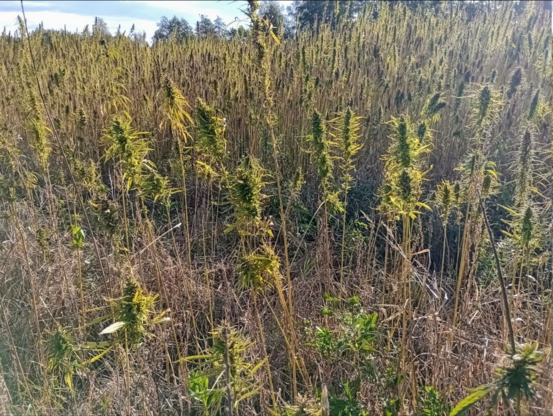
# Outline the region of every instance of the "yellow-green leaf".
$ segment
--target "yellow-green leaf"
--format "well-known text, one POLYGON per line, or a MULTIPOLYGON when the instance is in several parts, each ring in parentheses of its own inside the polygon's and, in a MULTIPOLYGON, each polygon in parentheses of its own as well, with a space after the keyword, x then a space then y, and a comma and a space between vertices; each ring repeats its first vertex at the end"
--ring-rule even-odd
POLYGON ((91 363, 92 363, 96 361, 102 357, 106 354, 113 349, 113 346, 110 347, 94 357, 88 362, 91 363))
POLYGON ((459 416, 465 414, 468 410, 482 399, 489 393, 494 389, 494 386, 488 385, 482 385, 477 388, 469 395, 459 402, 451 412, 449 416, 459 416))
POLYGON ((280 45, 280 42, 278 38, 271 29, 270 32, 270 33, 275 41, 280 45))

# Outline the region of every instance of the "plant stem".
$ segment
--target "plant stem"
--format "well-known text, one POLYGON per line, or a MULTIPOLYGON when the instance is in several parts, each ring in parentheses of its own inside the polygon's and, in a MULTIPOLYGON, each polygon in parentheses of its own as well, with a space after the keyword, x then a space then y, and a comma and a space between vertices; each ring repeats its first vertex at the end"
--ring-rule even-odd
POLYGON ((445 259, 447 240, 447 223, 444 223, 443 231, 444 233, 443 241, 442 246, 442 259, 440 275, 439 296, 441 297, 442 290, 443 284, 443 275, 444 271, 445 259))
MULTIPOLYGON (((290 332, 295 331, 293 315, 293 298, 292 293, 291 270, 289 258, 287 227, 287 217, 284 211, 284 206, 282 197, 281 186, 280 169, 278 159, 278 151, 273 128, 271 127, 271 134, 273 150, 273 156, 275 167, 275 177, 277 186, 279 203, 279 210, 280 214, 285 258, 286 275, 288 290, 287 289, 288 310, 285 309, 284 312, 287 317, 290 332)), ((293 344, 290 351, 292 368, 292 377, 293 401, 295 402, 297 395, 297 374, 295 356, 295 344, 293 344)))
POLYGON ((228 328, 225 324, 222 333, 224 340, 225 345, 224 352, 225 365, 226 385, 226 389, 228 404, 228 415, 233 416, 234 408, 232 400, 231 377, 230 360, 228 342, 228 328))
POLYGON ((347 184, 345 188, 344 205, 344 209, 342 221, 343 222, 342 233, 341 261, 340 272, 340 289, 341 293, 343 293, 347 295, 347 291, 345 289, 343 285, 344 275, 344 265, 345 243, 346 225, 347 203, 347 197, 348 187, 347 184))
POLYGON ((82 274, 81 251, 79 248, 77 251, 77 257, 78 279, 78 283, 80 295, 82 320, 80 324, 81 330, 86 326, 86 311, 84 298, 83 279, 82 274))
MULTIPOLYGON (((467 211, 465 217, 464 227, 461 247, 460 262, 458 273, 457 284, 456 288, 455 301, 453 316, 453 322, 452 326, 455 327, 457 322, 457 315, 462 278, 465 270, 466 258, 467 235, 469 226, 469 218, 471 205, 470 202, 467 206, 467 211)), ((451 341, 453 340, 454 332, 452 332, 452 336, 451 341)))
POLYGON ((479 202, 483 215, 484 220, 488 233, 491 245, 495 260, 497 271, 497 276, 500 284, 502 296, 504 307, 504 312, 508 327, 510 344, 513 357, 516 353, 516 348, 515 337, 511 319, 507 294, 500 263, 499 257, 497 252, 493 235, 492 230, 491 230, 486 212, 486 210, 481 197, 479 197, 479 202))
POLYGON ((252 296, 253 297, 255 314, 256 314, 256 318, 259 330, 260 338, 264 356, 266 369, 268 377, 269 385, 271 393, 271 397, 274 409, 278 408, 277 407, 274 391, 274 387, 271 374, 270 365, 267 353, 265 338, 264 334, 263 327, 260 316, 259 311, 257 299, 257 294, 254 288, 252 296))

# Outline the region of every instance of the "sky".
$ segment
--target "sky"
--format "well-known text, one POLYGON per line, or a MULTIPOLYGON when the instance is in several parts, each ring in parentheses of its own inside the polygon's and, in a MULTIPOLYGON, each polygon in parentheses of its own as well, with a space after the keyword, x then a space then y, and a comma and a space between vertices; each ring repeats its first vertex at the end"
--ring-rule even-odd
MULTIPOLYGON (((222 0, 218 1, 135 1, 120 0, 110 1, 29 1, 24 0, 24 6, 29 28, 34 29, 43 21, 45 29, 61 29, 65 26, 68 31, 83 30, 87 24, 91 26, 94 22, 94 17, 101 17, 107 24, 111 32, 115 33, 120 24, 122 31, 129 31, 132 25, 135 24, 135 32, 145 31, 148 39, 152 37, 162 16, 170 18, 174 15, 185 19, 193 26, 202 14, 213 20, 219 16, 228 24, 237 17, 241 19, 245 17, 240 9, 245 10, 247 2, 243 1, 222 0)), ((17 16, 21 14, 21 5, 19 0, 0 0, 0 32, 4 27, 13 33, 17 28, 17 16)), ((279 1, 282 5, 286 6, 292 1, 279 1)))

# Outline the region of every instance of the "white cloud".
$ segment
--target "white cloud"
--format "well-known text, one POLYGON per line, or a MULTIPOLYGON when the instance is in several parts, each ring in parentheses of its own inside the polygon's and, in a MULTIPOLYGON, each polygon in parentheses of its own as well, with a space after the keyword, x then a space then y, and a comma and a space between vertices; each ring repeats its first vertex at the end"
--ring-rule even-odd
POLYGON ((119 25, 121 25, 121 30, 124 31, 129 32, 133 24, 135 25, 135 32, 140 33, 143 31, 145 31, 147 35, 147 39, 151 38, 157 29, 157 25, 156 21, 143 19, 139 19, 127 17, 114 16, 104 17, 105 22, 112 33, 116 32, 119 25))
MULTIPOLYGON (((30 29, 34 29, 43 21, 45 29, 62 29, 66 27, 68 31, 83 30, 86 25, 94 25, 94 16, 83 15, 72 13, 44 11, 30 11, 25 13, 27 18, 27 22, 30 29)), ((146 31, 148 37, 151 37, 157 28, 155 21, 117 16, 102 16, 111 32, 115 33, 120 24, 122 31, 129 31, 133 24, 135 24, 135 31, 138 32, 146 31)), ((0 14, 0 29, 4 27, 9 31, 13 32, 18 29, 17 18, 22 13, 16 12, 4 12, 0 14)))
POLYGON ((239 8, 243 8, 247 2, 241 1, 231 4, 231 1, 191 1, 139 0, 129 1, 129 2, 145 4, 153 8, 160 9, 165 9, 168 13, 181 14, 185 14, 199 21, 200 15, 204 15, 213 20, 217 18, 217 16, 221 17, 224 21, 229 22, 233 20, 241 15, 239 8))
MULTIPOLYGON (((26 15, 28 27, 32 29, 36 27, 43 21, 45 29, 58 29, 63 28, 65 23, 68 30, 72 31, 76 28, 82 29, 87 24, 91 24, 95 21, 93 17, 70 13, 43 11, 38 12, 34 11, 26 11, 26 15)), ((12 32, 18 28, 17 19, 17 15, 21 16, 21 12, 4 12, 0 14, 0 27, 6 27, 7 30, 12 32)))
MULTIPOLYGON (((246 19, 240 9, 244 10, 248 7, 246 1, 242 0, 238 1, 227 0, 215 1, 178 1, 124 0, 125 6, 134 10, 144 7, 144 12, 139 14, 141 18, 130 17, 122 13, 120 7, 114 12, 118 15, 111 14, 109 4, 106 2, 101 13, 92 12, 83 7, 83 14, 79 13, 81 8, 79 2, 66 2, 74 6, 66 12, 59 8, 64 6, 63 2, 56 3, 51 1, 24 1, 29 28, 34 29, 43 21, 45 29, 62 29, 66 27, 68 31, 82 30, 85 26, 94 24, 94 15, 102 17, 113 34, 120 24, 122 30, 128 32, 134 23, 136 32, 146 31, 147 38, 151 38, 157 29, 157 23, 163 15, 170 17, 174 15, 186 18, 192 26, 201 15, 205 15, 213 20, 218 16, 228 23, 234 21, 236 17, 240 19, 246 19)), ((8 31, 13 32, 18 29, 17 16, 21 15, 20 8, 20 2, 16 0, 2 0, 2 4, 10 6, 0 13, 0 32, 5 26, 8 31)), ((290 5, 293 1, 278 1, 284 6, 290 5)), ((137 16, 133 12, 129 14, 137 16)))
MULTIPOLYGON (((51 2, 43 1, 24 1, 24 6, 27 7, 36 7, 49 8, 53 5, 52 4, 51 2)), ((15 0, 7 0, 7 2, 16 3, 19 7, 20 5, 20 1, 15 0)))

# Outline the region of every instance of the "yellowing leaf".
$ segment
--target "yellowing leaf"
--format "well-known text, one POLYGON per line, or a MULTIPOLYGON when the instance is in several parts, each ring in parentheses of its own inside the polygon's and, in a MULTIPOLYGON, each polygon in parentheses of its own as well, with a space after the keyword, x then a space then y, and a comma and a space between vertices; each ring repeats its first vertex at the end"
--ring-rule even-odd
POLYGON ((88 362, 91 363, 92 363, 96 361, 102 357, 106 354, 113 349, 113 346, 110 347, 94 357, 88 362))
POLYGON ((169 317, 161 317, 157 319, 156 319, 151 323, 155 325, 161 323, 170 321, 172 319, 169 317))
POLYGON ((421 202, 420 202, 419 201, 418 205, 431 211, 433 210, 426 204, 421 202))
POLYGON ((271 29, 270 32, 270 33, 275 41, 280 45, 280 42, 278 38, 271 29))
POLYGON ((72 374, 71 373, 67 373, 66 375, 65 373, 64 379, 67 385, 71 391, 73 391, 72 376, 72 374))
POLYGON ((494 387, 489 385, 484 385, 477 388, 469 395, 459 402, 451 412, 449 416, 459 416, 464 414, 473 406, 493 390, 494 387))

